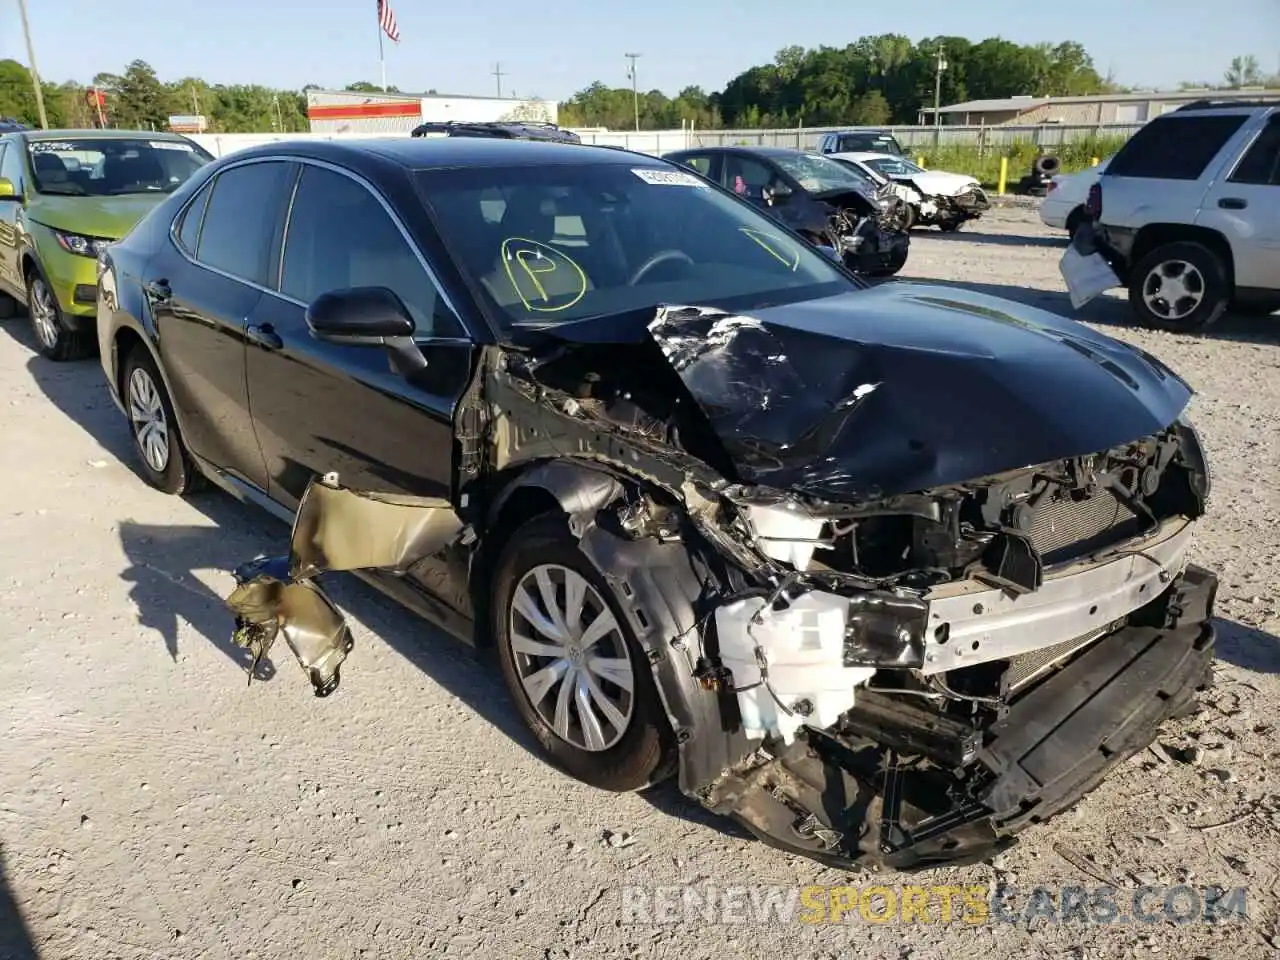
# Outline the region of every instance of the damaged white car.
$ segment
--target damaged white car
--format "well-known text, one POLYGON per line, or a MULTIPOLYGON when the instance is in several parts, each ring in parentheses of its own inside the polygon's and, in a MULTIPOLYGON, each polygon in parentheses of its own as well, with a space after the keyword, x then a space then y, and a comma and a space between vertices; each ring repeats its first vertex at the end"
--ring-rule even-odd
POLYGON ((944 171, 926 169, 904 157, 888 154, 861 152, 830 153, 832 159, 894 184, 899 196, 912 210, 912 219, 908 226, 916 225, 923 226, 935 225, 944 232, 955 232, 966 222, 980 218, 990 207, 990 200, 976 177, 944 171))
POLYGON ((1155 357, 1051 314, 981 295, 906 281, 871 289, 761 212, 673 164, 603 148, 497 141, 405 140, 256 147, 216 162, 104 255, 99 327, 108 381, 131 414, 144 474, 161 489, 184 493, 201 474, 241 497, 296 516, 288 555, 253 560, 236 571, 236 640, 263 657, 281 634, 321 696, 333 694, 355 638, 314 579, 327 571, 354 571, 461 637, 492 650, 516 708, 552 762, 591 785, 628 791, 675 775, 687 797, 740 821, 767 843, 834 865, 909 869, 985 858, 1085 794, 1210 682, 1216 577, 1186 559, 1210 486, 1199 438, 1183 415, 1192 390, 1155 357), (201 252, 228 174, 267 162, 291 165, 258 181, 264 223, 285 249, 249 317, 241 370, 230 352, 196 352, 208 323, 191 324, 187 313, 215 310, 219 286, 202 273, 201 252), (161 277, 179 311, 161 312, 137 290, 161 277), (244 387, 246 409, 208 408, 225 397, 244 387), (182 247, 192 209, 204 217, 190 251, 182 247), (378 214, 396 229, 366 238, 378 214))

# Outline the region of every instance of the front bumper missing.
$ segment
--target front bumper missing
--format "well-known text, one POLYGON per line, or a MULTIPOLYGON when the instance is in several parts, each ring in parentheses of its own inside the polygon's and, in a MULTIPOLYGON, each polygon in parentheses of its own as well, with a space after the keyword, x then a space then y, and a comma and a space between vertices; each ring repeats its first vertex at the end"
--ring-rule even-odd
MULTIPOLYGON (((775 755, 761 750, 717 779, 699 794, 705 807, 736 818, 765 843, 843 869, 919 869, 979 861, 1012 844, 1014 835, 1027 825, 1045 820, 1075 803, 1116 765, 1150 743, 1165 720, 1182 710, 1209 681, 1215 635, 1211 621, 1217 581, 1211 572, 1192 565, 1157 598, 1135 613, 1125 625, 1089 645, 1055 673, 1011 699, 1006 715, 985 730, 950 732, 941 724, 927 731, 933 741, 952 736, 957 767, 926 760, 944 746, 936 742, 913 747, 900 738, 891 746, 868 732, 868 723, 835 724, 828 730, 805 729, 803 736, 775 755)), ((894 702, 877 696, 879 716, 894 702)))
POLYGON ((251 651, 250 683, 258 662, 267 655, 277 636, 281 633, 311 682, 316 696, 328 696, 340 682, 340 667, 355 643, 343 616, 312 578, 324 573, 379 569, 399 574, 420 559, 440 550, 458 538, 464 526, 449 502, 441 499, 390 495, 356 491, 340 487, 334 474, 310 482, 299 504, 287 556, 259 557, 234 570, 237 585, 227 601, 236 618, 233 642, 251 651))

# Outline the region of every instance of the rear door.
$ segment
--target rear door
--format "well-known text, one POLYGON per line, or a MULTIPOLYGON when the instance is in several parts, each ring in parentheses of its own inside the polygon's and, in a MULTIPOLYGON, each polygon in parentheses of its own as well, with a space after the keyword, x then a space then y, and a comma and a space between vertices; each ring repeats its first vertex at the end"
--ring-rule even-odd
MULTIPOLYGON (((24 204, 20 199, 0 198, 0 285, 20 296, 25 296, 22 286, 19 265, 19 235, 16 222, 24 204)), ((20 197, 24 192, 21 158, 22 144, 14 138, 0 140, 0 176, 13 182, 15 193, 20 197)))
POLYGON ((1198 223, 1216 230, 1228 238, 1233 254, 1236 288, 1280 289, 1280 113, 1274 113, 1252 135, 1252 139, 1226 176, 1217 178, 1206 195, 1198 223))
POLYGON ((143 274, 144 289, 157 327, 159 348, 176 407, 182 412, 186 442, 193 453, 229 474, 266 491, 266 474, 250 415, 245 363, 246 327, 276 261, 294 163, 283 160, 255 160, 223 169, 193 197, 175 222, 174 246, 149 262, 143 274))
POLYGON ((292 204, 276 288, 253 309, 247 358, 249 397, 270 480, 270 497, 293 510, 312 477, 336 470, 345 485, 370 491, 450 497, 454 462, 453 413, 471 375, 473 346, 405 229, 370 184, 350 173, 304 162, 292 204), (392 369, 386 347, 325 342, 311 336, 305 317, 307 305, 322 293, 358 286, 386 286, 398 295, 418 325, 415 337, 428 365, 412 382, 392 369))

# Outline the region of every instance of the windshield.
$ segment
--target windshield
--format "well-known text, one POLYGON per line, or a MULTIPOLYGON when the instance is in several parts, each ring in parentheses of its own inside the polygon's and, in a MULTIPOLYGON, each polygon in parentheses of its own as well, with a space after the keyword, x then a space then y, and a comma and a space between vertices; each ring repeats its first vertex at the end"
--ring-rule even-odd
POLYGON ((35 188, 39 193, 75 196, 111 196, 148 193, 171 193, 213 157, 188 141, 96 137, 79 139, 29 141, 28 149, 35 188))
POLYGON ((886 134, 845 134, 838 137, 837 150, 844 152, 877 152, 896 155, 901 155, 902 151, 897 141, 893 136, 886 134))
POLYGON ((843 166, 824 156, 798 153, 773 155, 771 159, 786 173, 798 182, 806 190, 812 193, 818 193, 862 187, 866 184, 843 166))
POLYGON ((924 169, 912 162, 902 158, 884 158, 869 158, 865 162, 876 171, 886 176, 899 176, 923 173, 924 169))
POLYGON ((888 181, 878 175, 863 168, 856 161, 836 156, 830 156, 830 160, 849 172, 867 188, 873 191, 877 191, 888 181))
POLYGON ((712 306, 728 310, 744 310, 826 296, 858 287, 817 249, 783 231, 778 223, 688 171, 648 165, 639 157, 628 163, 588 163, 418 171, 420 189, 452 254, 503 328, 534 327, 637 311, 651 311, 664 304, 712 306))

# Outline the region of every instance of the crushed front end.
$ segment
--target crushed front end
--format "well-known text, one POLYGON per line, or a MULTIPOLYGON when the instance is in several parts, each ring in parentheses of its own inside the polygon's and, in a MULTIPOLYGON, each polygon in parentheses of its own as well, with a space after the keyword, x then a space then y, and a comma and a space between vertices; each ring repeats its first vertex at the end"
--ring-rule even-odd
POLYGON ((507 505, 532 489, 558 504, 581 553, 617 592, 618 612, 647 662, 671 733, 681 791, 713 811, 734 817, 769 844, 839 867, 910 869, 981 859, 1009 844, 1018 831, 1077 802, 1117 763, 1141 748, 1210 681, 1216 577, 1187 561, 1193 529, 1205 511, 1210 479, 1198 436, 1182 416, 1191 389, 1153 357, 1049 314, 958 291, 901 282, 835 298, 761 308, 747 317, 708 307, 662 307, 638 329, 588 322, 547 327, 520 349, 488 348, 457 414, 460 486, 454 503, 360 493, 318 480, 303 499, 290 556, 246 571, 234 602, 243 643, 259 647, 283 630, 320 692, 351 644, 332 604, 282 604, 282 589, 312 589, 310 578, 327 570, 378 569, 401 575, 446 546, 471 552, 470 570, 484 571, 485 538, 507 505))

